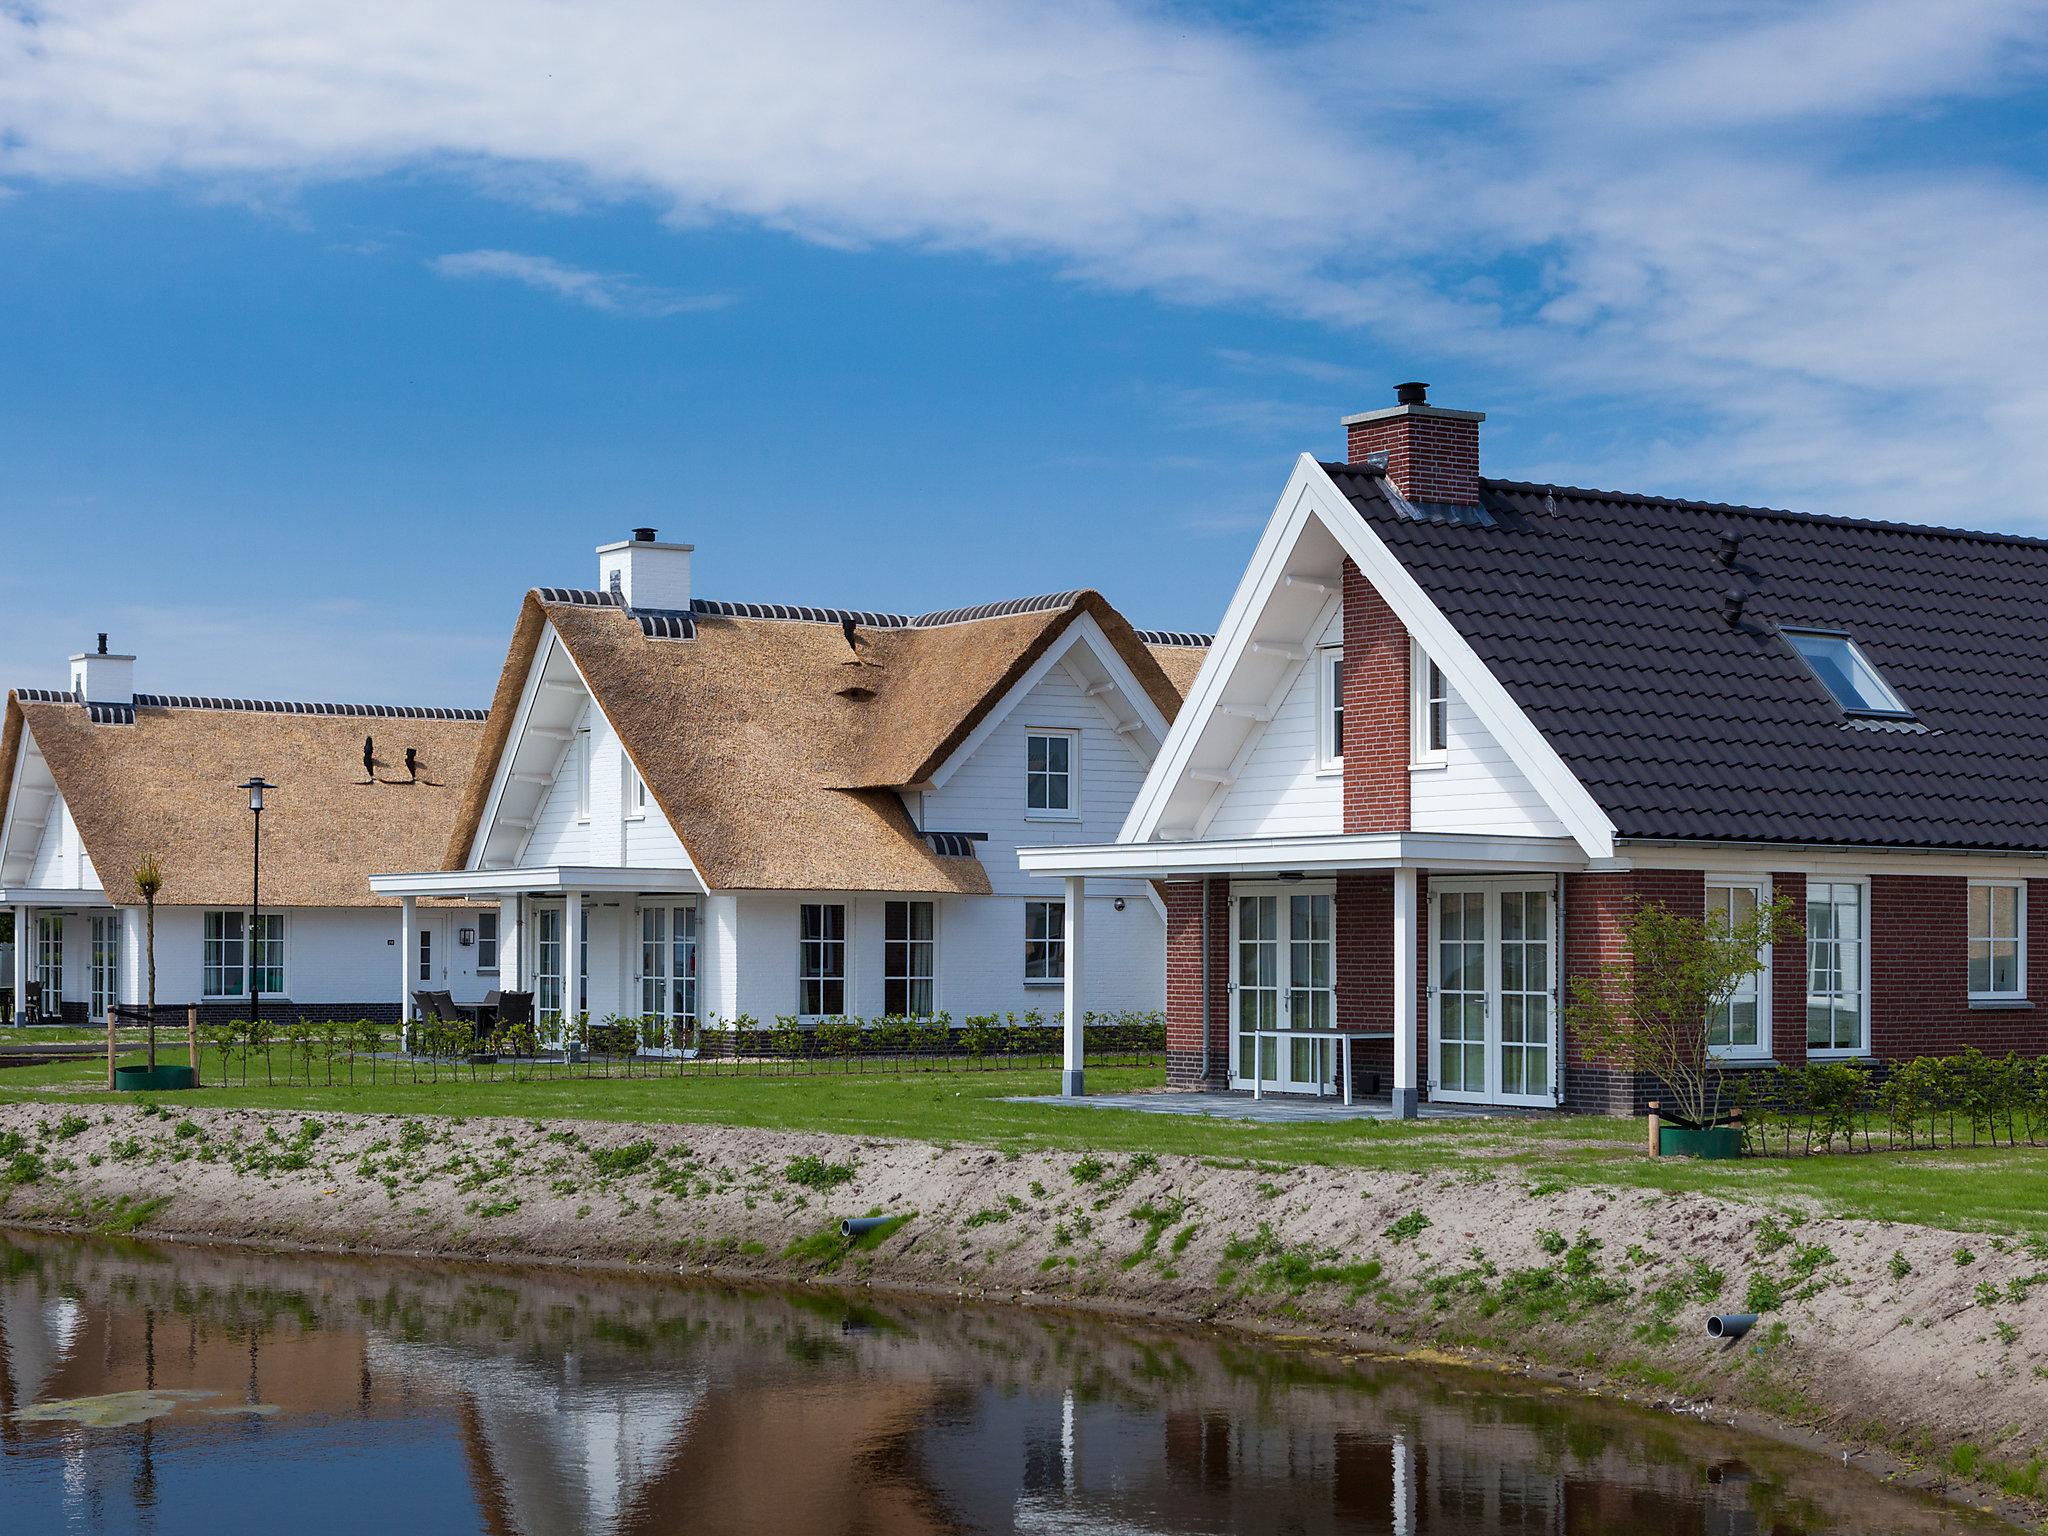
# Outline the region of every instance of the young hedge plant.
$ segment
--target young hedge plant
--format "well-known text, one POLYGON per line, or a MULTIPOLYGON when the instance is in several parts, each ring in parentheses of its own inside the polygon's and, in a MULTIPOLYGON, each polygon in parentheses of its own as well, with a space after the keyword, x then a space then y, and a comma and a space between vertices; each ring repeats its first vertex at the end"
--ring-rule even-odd
POLYGON ((1782 896, 1731 923, 1717 915, 1701 918, 1679 915, 1659 903, 1644 903, 1628 920, 1623 931, 1623 956, 1603 964, 1595 975, 1573 977, 1565 1013, 1565 1025, 1576 1047, 1593 1063, 1651 1076, 1664 1087, 1679 1119, 1699 1127, 1719 1123, 1723 1083, 1714 1063, 1707 1029, 1714 1006, 1727 1000, 1738 985, 1761 969, 1764 951, 1775 943, 1797 943, 1804 935, 1789 898, 1782 896))

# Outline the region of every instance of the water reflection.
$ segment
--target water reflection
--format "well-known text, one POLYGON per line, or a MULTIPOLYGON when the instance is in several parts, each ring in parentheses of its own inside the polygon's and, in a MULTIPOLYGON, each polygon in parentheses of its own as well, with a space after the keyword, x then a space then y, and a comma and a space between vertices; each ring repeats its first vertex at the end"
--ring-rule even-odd
POLYGON ((747 1533, 1153 1532, 1672 1533, 1931 1532, 1990 1527, 1815 1458, 1699 1425, 1463 1372, 1355 1362, 1213 1336, 1040 1313, 653 1282, 20 1237, 0 1241, 0 1527, 29 1531, 269 1532, 411 1531, 628 1536, 684 1530, 747 1533), (20 1419, 27 1406, 137 1390, 165 1394, 157 1415, 119 1427, 20 1419))

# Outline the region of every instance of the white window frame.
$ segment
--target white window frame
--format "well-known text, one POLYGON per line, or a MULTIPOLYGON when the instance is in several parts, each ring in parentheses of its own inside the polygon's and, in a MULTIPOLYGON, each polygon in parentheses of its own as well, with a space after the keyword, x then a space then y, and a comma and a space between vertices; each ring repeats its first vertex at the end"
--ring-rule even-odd
MULTIPOLYGON (((1860 992, 1859 990, 1861 1043, 1851 1047, 1817 1047, 1807 1043, 1806 1054, 1809 1060, 1866 1058, 1872 1055, 1871 1040, 1872 928, 1871 883, 1866 876, 1809 876, 1807 887, 1807 937, 1805 945, 1803 989, 1811 996, 1813 930, 1812 917, 1812 892, 1816 887, 1828 885, 1847 885, 1859 888, 1861 895, 1859 906, 1862 915, 1860 992)), ((1801 1016, 1802 1033, 1807 1028, 1806 1019, 1801 1016)))
POLYGON ((477 969, 480 975, 498 975, 500 968, 500 913, 495 910, 477 912, 477 969), (486 953, 490 958, 486 964, 486 953))
MULTIPOLYGON (((248 910, 215 908, 202 913, 202 999, 214 1001, 223 1001, 249 997, 249 971, 254 959, 248 910), (230 992, 209 990, 208 967, 205 958, 206 945, 216 942, 227 943, 225 939, 216 941, 207 936, 208 927, 218 919, 237 918, 241 930, 235 967, 239 980, 239 990, 230 992)), ((289 924, 285 913, 265 910, 260 915, 265 928, 275 925, 278 951, 277 978, 279 986, 262 988, 262 995, 268 997, 289 997, 289 924)), ((416 971, 417 956, 412 963, 416 971)))
MULTIPOLYGON (((63 1000, 65 920, 63 913, 37 913, 34 926, 33 977, 42 989, 42 1005, 47 1016, 59 1012, 63 1000)), ((24 937, 17 933, 16 944, 25 942, 24 937)))
POLYGON ((1063 899, 1044 900, 1035 898, 1024 901, 1024 941, 1025 957, 1023 982, 1026 987, 1056 987, 1064 984, 1067 951, 1064 927, 1065 904, 1063 899), (1034 974, 1031 968, 1030 949, 1034 942, 1046 946, 1046 960, 1042 973, 1034 974), (1047 914, 1042 937, 1034 938, 1032 931, 1033 909, 1044 909, 1047 914))
POLYGON ((532 956, 529 970, 534 998, 534 1017, 537 1022, 560 1018, 566 1005, 565 938, 566 906, 536 908, 530 927, 532 931, 532 956), (555 953, 551 966, 547 955, 551 947, 555 953))
POLYGON ((851 980, 848 967, 850 910, 845 902, 802 902, 798 909, 798 986, 797 1009, 799 1017, 810 1019, 842 1017, 847 1013, 847 1001, 851 993, 851 980), (804 915, 813 908, 823 913, 836 910, 839 915, 837 937, 828 936, 821 920, 819 939, 804 937, 804 915), (824 988, 836 982, 840 991, 839 1008, 824 1007, 827 997, 824 988), (814 983, 819 989, 815 998, 806 996, 806 989, 814 983), (822 1005, 814 1009, 805 1005, 814 1001, 822 1005), (836 959, 836 969, 829 963, 836 959))
POLYGON ((1342 736, 1342 718, 1344 703, 1342 680, 1342 646, 1324 646, 1316 652, 1317 745, 1319 772, 1341 773, 1343 765, 1342 736))
MULTIPOLYGON (((1026 727, 1026 772, 1025 817, 1029 820, 1077 821, 1081 819, 1081 732, 1072 728, 1026 727), (1030 808, 1030 787, 1033 771, 1030 767, 1030 746, 1033 741, 1040 738, 1064 740, 1067 744, 1067 767, 1065 775, 1067 790, 1067 803, 1064 807, 1030 808)), ((1048 781, 1054 776, 1047 770, 1048 781)))
MULTIPOLYGON (((1973 879, 1967 882, 1966 909, 1966 943, 1973 948, 1977 943, 2014 945, 2016 955, 2015 988, 2007 990, 1968 988, 1968 1000, 1972 1003, 2022 1003, 2028 998, 2027 953, 2027 882, 2023 879, 1973 879), (1998 889, 2010 890, 2015 893, 2014 910, 2016 932, 2012 935, 1998 935, 1990 931, 1988 919, 1992 904, 1987 898, 1987 932, 1977 933, 1975 918, 1970 914, 1971 898, 1979 890, 1990 891, 1998 889)), ((1968 984, 1968 952, 1966 948, 1966 988, 1968 984)))
POLYGON ((929 900, 891 900, 884 902, 883 947, 883 1013, 912 1018, 931 1018, 938 1012, 937 985, 937 903, 929 900), (906 936, 900 940, 888 937, 892 908, 905 908, 906 936), (889 988, 899 983, 904 989, 906 1006, 900 1010, 888 1008, 889 988), (915 936, 913 920, 916 908, 923 908, 926 916, 926 937, 915 936), (926 1006, 921 1009, 911 1005, 919 985, 925 989, 926 1006))
MULTIPOLYGON (((1765 945, 1761 955, 1759 969, 1754 974, 1757 1008, 1757 1044, 1750 1045, 1709 1046, 1709 1052, 1717 1060, 1733 1062, 1765 1061, 1773 1059, 1772 1040, 1773 945, 1765 945)), ((1766 908, 1772 899, 1769 876, 1708 874, 1705 883, 1711 905, 1711 893, 1716 890, 1746 889, 1753 893, 1758 911, 1766 908)))
POLYGON ((123 919, 119 912, 92 915, 90 922, 90 946, 88 962, 88 999, 89 1019, 94 1022, 106 1022, 111 1009, 119 1000, 123 919))
POLYGON ((1433 768, 1447 765, 1449 756, 1449 711, 1450 689, 1441 669, 1431 660, 1418 643, 1411 641, 1410 676, 1410 768, 1433 768), (1432 710, 1442 708, 1443 742, 1441 747, 1433 743, 1432 710))
POLYGON ((416 950, 414 962, 415 987, 430 988, 434 984, 433 972, 436 943, 436 923, 422 920, 416 926, 416 950))
POLYGON ((591 815, 592 734, 589 728, 578 728, 574 745, 576 781, 576 822, 587 823, 591 815))
POLYGON ((621 752, 621 758, 624 778, 622 799, 624 820, 631 821, 645 820, 647 811, 648 794, 645 781, 627 754, 621 752))

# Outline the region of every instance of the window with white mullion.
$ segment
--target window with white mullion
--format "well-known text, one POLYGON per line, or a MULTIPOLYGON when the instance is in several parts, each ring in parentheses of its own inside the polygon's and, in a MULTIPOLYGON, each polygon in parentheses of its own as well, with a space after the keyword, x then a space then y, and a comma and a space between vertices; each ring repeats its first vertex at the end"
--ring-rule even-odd
MULTIPOLYGON (((1716 1054, 1727 1058, 1766 1057, 1770 1054, 1769 977, 1770 951, 1765 949, 1758 969, 1735 984, 1726 996, 1710 1005, 1707 1022, 1708 1046, 1716 1054)), ((1731 932, 1769 902, 1768 882, 1760 880, 1709 878, 1705 894, 1707 921, 1731 932)))
POLYGON ((934 1014, 934 906, 930 901, 890 901, 885 904, 884 971, 884 1013, 895 1016, 922 1018, 934 1014))
POLYGON ((1343 660, 1341 647, 1323 647, 1317 655, 1318 683, 1321 704, 1318 747, 1321 766, 1327 769, 1341 768, 1344 754, 1344 715, 1343 660))
POLYGON ((1076 775, 1076 734, 1069 731, 1033 731, 1026 732, 1026 815, 1035 818, 1071 818, 1077 814, 1076 775))
POLYGON ((1807 1042, 1810 1056, 1865 1054, 1868 1041, 1869 952, 1868 947, 1868 888, 1863 882, 1850 880, 1810 881, 1807 894, 1808 997, 1807 1002, 1807 1042))
POLYGON ((1063 981, 1065 973, 1064 903, 1059 901, 1031 900, 1025 902, 1025 982, 1030 983, 1051 983, 1063 981))
POLYGON ((671 915, 671 991, 672 1017, 680 1021, 694 1021, 698 1013, 698 972, 699 950, 698 912, 694 903, 673 908, 671 915))
POLYGON ((800 908, 800 983, 799 1014, 810 1017, 838 1016, 845 1013, 845 939, 846 907, 836 903, 803 903, 800 908))
POLYGON ((1411 764, 1419 766, 1436 766, 1448 762, 1448 724, 1449 688, 1441 668, 1417 645, 1411 645, 1410 675, 1411 689, 1411 764))
POLYGON ((661 907, 649 907, 641 910, 640 1011, 643 1017, 661 1019, 668 1018, 670 1000, 669 967, 668 910, 661 907))
POLYGON ((2025 883, 2017 881, 1972 881, 1968 888, 1968 993, 1973 1000, 2016 1000, 2025 996, 2025 883))

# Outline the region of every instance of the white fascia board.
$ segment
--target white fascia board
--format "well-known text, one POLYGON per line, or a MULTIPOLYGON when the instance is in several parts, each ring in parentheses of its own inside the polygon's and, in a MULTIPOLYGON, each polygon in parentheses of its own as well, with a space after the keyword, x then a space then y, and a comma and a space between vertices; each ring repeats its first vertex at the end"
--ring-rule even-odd
POLYGON ((1615 832, 1612 822, 1545 737, 1366 520, 1357 513, 1318 463, 1304 456, 1314 484, 1308 499, 1316 503, 1325 525, 1417 643, 1435 663, 1590 858, 1603 859, 1613 855, 1615 832))
POLYGON ((1284 563, 1308 514, 1309 470, 1326 485, 1330 484, 1310 455, 1300 455, 1235 591, 1204 662, 1119 832, 1119 842, 1142 842, 1155 836, 1168 799, 1183 777, 1206 726, 1216 712, 1232 672, 1245 651, 1264 605, 1283 573, 1284 563))
POLYGON ((570 891, 703 894, 705 886, 694 870, 641 868, 625 866, 548 866, 497 870, 436 871, 372 874, 369 883, 373 892, 381 896, 451 897, 570 891))
POLYGON ((1085 644, 1119 687, 1127 703, 1158 740, 1165 740, 1169 727, 1163 715, 1115 649, 1092 614, 1084 612, 1074 618, 1056 641, 1037 659, 920 788, 939 789, 967 761, 1075 645, 1085 644))
POLYGON ((98 887, 73 888, 0 887, 0 906, 24 905, 42 908, 104 907, 112 905, 104 890, 98 887))
POLYGON ((1636 869, 1682 869, 1728 874, 1796 873, 1819 877, 1877 874, 1929 877, 1995 879, 2048 878, 2048 853, 1896 848, 1803 844, 1684 842, 1622 840, 1617 843, 1617 866, 1636 869))
POLYGON ((1576 839, 1431 832, 1386 832, 1277 838, 1220 839, 1207 841, 1034 846, 1018 849, 1019 866, 1027 873, 1046 876, 1114 876, 1128 878, 1169 878, 1180 875, 1367 870, 1409 868, 1572 872, 1587 869, 1590 861, 1576 839))

